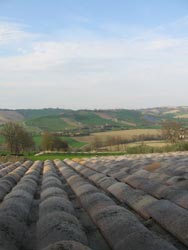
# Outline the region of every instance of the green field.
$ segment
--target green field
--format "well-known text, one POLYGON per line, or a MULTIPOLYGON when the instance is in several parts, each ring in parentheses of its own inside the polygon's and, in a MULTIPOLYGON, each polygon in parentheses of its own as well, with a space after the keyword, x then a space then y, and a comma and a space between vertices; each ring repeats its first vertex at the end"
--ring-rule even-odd
POLYGON ((5 140, 3 136, 1 134, 0 137, 0 144, 4 144, 5 142, 5 140))
POLYGON ((39 128, 44 131, 49 131, 54 132, 61 131, 67 128, 72 128, 74 127, 64 121, 60 116, 53 116, 55 115, 51 116, 40 117, 32 119, 26 120, 25 124, 28 126, 35 127, 39 128))
MULTIPOLYGON (((72 138, 70 137, 59 137, 63 140, 67 141, 68 145, 72 148, 80 148, 86 145, 88 143, 86 142, 80 141, 72 138)), ((36 147, 39 148, 41 147, 41 135, 37 135, 33 136, 33 138, 35 142, 36 147)), ((0 144, 4 144, 5 142, 4 137, 0 135, 0 144)))
MULTIPOLYGON (((60 137, 62 140, 67 141, 68 145, 73 148, 79 148, 87 144, 86 142, 80 141, 77 140, 70 137, 60 137)), ((38 136, 34 136, 33 138, 37 147, 40 147, 41 143, 41 139, 42 139, 41 135, 36 135, 38 136)))
POLYGON ((84 125, 88 125, 97 126, 109 124, 112 125, 117 125, 117 122, 112 121, 114 120, 105 119, 99 116, 93 112, 85 111, 77 111, 73 112, 67 113, 63 116, 77 122, 78 123, 80 123, 84 125))
POLYGON ((31 155, 33 156, 27 156, 26 158, 34 161, 37 160, 52 160, 59 159, 63 160, 67 158, 86 158, 91 157, 108 156, 112 156, 125 155, 125 153, 121 152, 98 152, 96 153, 57 153, 45 154, 37 156, 31 155))
POLYGON ((61 109, 57 109, 48 108, 44 109, 18 109, 17 111, 22 114, 25 118, 26 119, 33 119, 46 116, 51 116, 58 115, 62 114, 63 110, 61 109))

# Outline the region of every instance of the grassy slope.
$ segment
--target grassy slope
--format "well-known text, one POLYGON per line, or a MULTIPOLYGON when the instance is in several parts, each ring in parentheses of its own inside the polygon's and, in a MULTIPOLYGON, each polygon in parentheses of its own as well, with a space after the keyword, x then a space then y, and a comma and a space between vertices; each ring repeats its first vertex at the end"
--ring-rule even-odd
POLYGON ((111 120, 107 119, 105 119, 99 116, 92 111, 73 111, 66 114, 65 112, 64 116, 71 119, 84 125, 103 125, 108 124, 113 125, 117 125, 117 123, 111 120))
POLYGON ((61 109, 54 109, 51 108, 47 109, 35 109, 37 110, 33 109, 18 109, 17 111, 25 117, 25 119, 32 119, 41 117, 46 116, 58 115, 62 114, 63 110, 61 109))
MULTIPOLYGON (((134 126, 137 128, 159 128, 160 126, 159 122, 164 119, 174 119, 178 116, 182 118, 181 120, 185 125, 188 124, 187 113, 188 115, 188 109, 178 107, 175 113, 173 109, 165 108, 160 108, 144 110, 128 110, 124 109, 112 110, 80 110, 76 111, 72 110, 55 109, 23 110, 17 110, 16 112, 24 116, 26 121, 22 122, 27 126, 30 131, 37 133, 47 130, 53 132, 76 128, 78 129, 82 127, 88 127, 92 129, 94 127, 98 127, 100 130, 105 128, 99 128, 99 126, 109 125, 112 126, 111 130, 130 129, 134 126)), ((106 126, 105 129, 109 129, 106 126)))
POLYGON ((129 110, 100 110, 96 111, 90 110, 78 110, 78 111, 58 109, 42 109, 36 110, 28 109, 22 110, 17 110, 17 112, 26 118, 24 122, 32 131, 42 130, 57 131, 65 129, 69 129, 77 127, 77 128, 87 126, 91 127, 98 126, 109 125, 119 129, 123 128, 125 129, 134 126, 138 128, 144 127, 148 127, 152 124, 145 119, 144 120, 144 115, 141 111, 129 110))
POLYGON ((54 131, 52 132, 60 131, 66 128, 72 128, 72 126, 71 125, 66 123, 61 117, 57 115, 52 115, 54 116, 49 116, 41 117, 30 119, 25 122, 27 126, 37 127, 44 131, 46 130, 49 131, 54 131))
POLYGON ((127 110, 121 109, 123 110, 119 109, 121 110, 111 110, 104 112, 120 120, 132 122, 136 122, 139 123, 143 122, 143 117, 141 113, 142 112, 131 110, 127 110))

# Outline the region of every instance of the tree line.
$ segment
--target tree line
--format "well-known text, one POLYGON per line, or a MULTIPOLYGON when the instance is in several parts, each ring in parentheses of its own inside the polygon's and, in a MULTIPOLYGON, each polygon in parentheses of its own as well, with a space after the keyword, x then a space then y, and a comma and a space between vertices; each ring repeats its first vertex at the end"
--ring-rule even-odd
MULTIPOLYGON (((0 134, 4 137, 6 145, 7 150, 12 154, 19 155, 19 154, 23 154, 25 152, 29 152, 35 150, 35 142, 34 142, 32 134, 26 130, 23 126, 17 123, 11 122, 7 122, 2 128, 0 134)), ((44 132, 42 135, 41 144, 42 149, 45 150, 58 150, 67 151, 68 149, 68 143, 60 138, 59 136, 53 134, 48 132, 44 132)))

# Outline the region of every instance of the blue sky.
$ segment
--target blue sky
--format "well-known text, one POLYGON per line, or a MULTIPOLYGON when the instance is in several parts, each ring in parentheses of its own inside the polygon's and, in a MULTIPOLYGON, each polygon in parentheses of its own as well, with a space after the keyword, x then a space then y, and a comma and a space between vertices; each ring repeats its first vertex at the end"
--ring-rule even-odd
POLYGON ((0 0, 0 95, 1 103, 0 108, 33 108, 52 107, 71 108, 75 109, 84 108, 139 108, 159 106, 169 106, 188 105, 187 93, 188 87, 188 0, 182 0, 100 0, 27 0, 0 0))

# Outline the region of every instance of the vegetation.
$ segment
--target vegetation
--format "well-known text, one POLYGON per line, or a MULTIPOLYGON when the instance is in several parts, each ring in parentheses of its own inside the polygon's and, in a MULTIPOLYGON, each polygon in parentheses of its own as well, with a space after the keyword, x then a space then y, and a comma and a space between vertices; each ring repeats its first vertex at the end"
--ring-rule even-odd
POLYGON ((118 109, 120 110, 112 110, 106 111, 106 113, 114 118, 115 118, 120 121, 126 121, 132 123, 134 123, 138 126, 142 126, 146 120, 144 120, 144 118, 141 112, 140 111, 130 110, 122 109, 118 109))
POLYGON ((66 114, 65 113, 65 117, 71 118, 71 119, 84 125, 99 125, 112 124, 112 125, 117 123, 112 120, 113 119, 109 120, 105 119, 99 116, 95 113, 90 111, 73 111, 66 114))
POLYGON ((47 132, 43 133, 41 141, 41 146, 43 150, 58 150, 67 151, 68 149, 68 143, 65 141, 64 141, 59 137, 51 133, 47 132))
MULTIPOLYGON (((68 137, 58 136, 60 139, 67 142, 70 148, 80 148, 87 144, 86 142, 81 141, 77 140, 74 138, 68 137)), ((38 134, 40 135, 34 135, 33 138, 35 142, 36 148, 38 150, 42 149, 41 146, 42 135, 38 134)), ((4 138, 0 137, 0 143, 4 141, 1 140, 4 138)))
POLYGON ((137 154, 154 153, 161 153, 170 152, 183 151, 187 151, 188 149, 188 142, 178 142, 180 143, 176 143, 162 147, 153 147, 145 145, 144 143, 138 146, 132 147, 128 147, 126 153, 129 154, 137 154))
MULTIPOLYGON (((64 147, 60 144, 64 142, 68 143, 70 152, 91 151, 111 151, 142 152, 148 152, 180 150, 184 150, 186 146, 182 137, 183 128, 188 124, 188 107, 168 108, 159 108, 140 110, 128 110, 124 109, 108 110, 78 110, 78 111, 59 109, 19 110, 12 111, 8 110, 1 110, 0 115, 1 121, 8 119, 10 116, 19 121, 19 125, 23 123, 26 129, 32 131, 32 136, 36 146, 35 149, 37 152, 43 149, 60 150, 64 147), (42 135, 46 131, 53 136, 53 142, 49 143, 48 146, 44 146, 42 135)), ((1 134, 0 139, 0 147, 1 151, 5 150, 5 142, 8 146, 6 139, 1 134)), ((24 145, 19 147, 19 152, 23 153, 27 149, 23 149, 24 145)))
POLYGON ((91 152, 85 153, 81 152, 75 153, 68 153, 64 152, 66 153, 47 153, 40 155, 30 155, 26 156, 26 158, 34 161, 37 160, 52 160, 59 159, 63 160, 69 158, 69 159, 78 158, 99 157, 97 156, 112 156, 125 155, 125 153, 123 152, 91 152))
POLYGON ((160 108, 137 110, 118 109, 110 110, 81 110, 73 111, 75 110, 53 109, 48 108, 46 109, 37 109, 39 110, 27 109, 23 110, 23 109, 11 111, 12 110, 0 110, 0 124, 9 119, 22 122, 34 132, 39 133, 44 131, 55 132, 61 132, 63 136, 72 136, 77 135, 90 134, 96 132, 131 129, 135 128, 137 129, 142 128, 146 129, 147 128, 160 128, 160 123, 165 120, 169 119, 173 121, 177 121, 181 120, 185 123, 188 123, 188 107, 169 108, 164 107, 160 108))
POLYGON ((62 114, 63 110, 61 109, 46 108, 44 109, 18 109, 17 111, 25 117, 25 119, 33 119, 41 117, 50 116, 58 115, 62 114))
POLYGON ((37 127, 44 131, 50 131, 54 132, 64 130, 66 128, 73 128, 68 124, 59 116, 54 116, 54 115, 52 116, 47 116, 35 118, 27 120, 26 123, 27 126, 37 127))
POLYGON ((182 124, 180 122, 176 121, 167 120, 163 122, 162 123, 162 134, 165 139, 173 143, 176 143, 181 140, 183 135, 182 134, 182 124))
POLYGON ((34 142, 31 134, 25 130, 22 126, 16 123, 11 122, 7 122, 3 127, 1 131, 1 133, 5 140, 7 146, 8 152, 9 150, 12 154, 16 154, 17 155, 24 152, 25 151, 32 150, 30 149, 34 148, 34 142))

